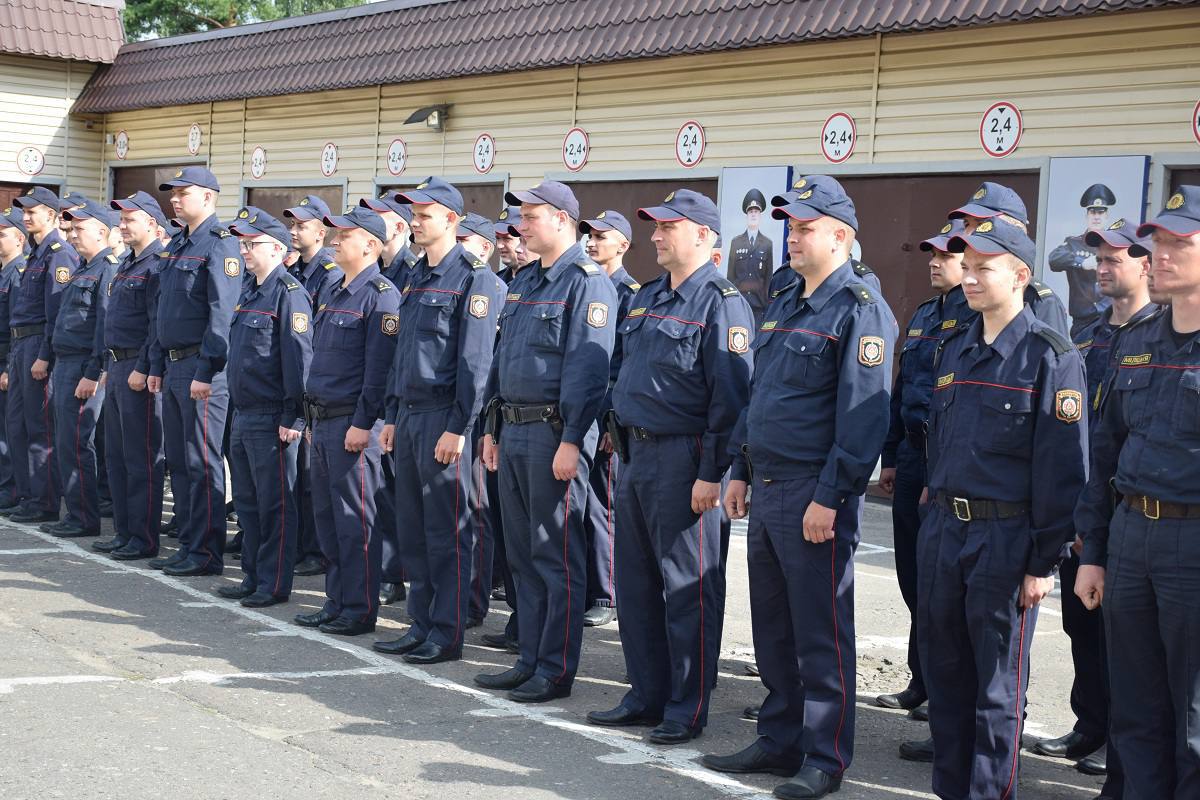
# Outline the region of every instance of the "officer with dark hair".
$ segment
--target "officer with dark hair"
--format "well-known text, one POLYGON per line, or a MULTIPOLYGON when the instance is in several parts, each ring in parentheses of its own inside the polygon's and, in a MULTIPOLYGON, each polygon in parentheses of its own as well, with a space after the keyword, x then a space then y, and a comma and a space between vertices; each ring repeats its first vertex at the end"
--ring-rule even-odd
POLYGON ((9 378, 7 365, 11 344, 11 335, 9 327, 10 304, 25 267, 27 235, 20 210, 9 207, 0 212, 0 513, 16 511, 20 500, 14 475, 14 462, 9 443, 6 414, 9 378))
POLYGON ((755 316, 756 324, 761 321, 763 313, 769 303, 768 286, 771 270, 774 264, 773 243, 769 237, 759 231, 762 215, 767 206, 766 199, 760 190, 752 188, 744 196, 741 208, 746 217, 746 230, 730 240, 728 275, 750 304, 755 316))
POLYGON ((1109 209, 1118 202, 1112 191, 1105 184, 1097 183, 1085 190, 1079 202, 1085 213, 1085 229, 1081 234, 1069 236, 1047 256, 1048 266, 1052 271, 1065 273, 1068 284, 1068 309, 1072 319, 1072 336, 1076 335, 1096 319, 1108 306, 1108 301, 1101 292, 1097 280, 1097 249, 1087 242, 1088 234, 1102 232, 1108 225, 1109 209))

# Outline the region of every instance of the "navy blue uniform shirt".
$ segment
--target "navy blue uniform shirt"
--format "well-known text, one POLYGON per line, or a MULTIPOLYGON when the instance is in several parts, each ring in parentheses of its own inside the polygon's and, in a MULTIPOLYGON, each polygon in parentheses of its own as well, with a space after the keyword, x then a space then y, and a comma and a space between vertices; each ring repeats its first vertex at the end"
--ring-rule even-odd
MULTIPOLYGON (((104 340, 105 348, 122 350, 137 349, 139 353, 134 369, 144 374, 150 374, 150 338, 156 315, 159 275, 162 264, 160 256, 164 246, 155 239, 138 256, 132 249, 127 251, 119 262, 117 271, 107 288, 108 301, 105 313, 104 340)), ((157 374, 163 373, 161 363, 157 374)))
POLYGON ((1188 336, 1181 347, 1176 347, 1172 329, 1173 314, 1168 310, 1124 331, 1118 341, 1111 388, 1102 405, 1102 418, 1093 438, 1093 471, 1086 490, 1075 511, 1075 525, 1085 544, 1080 563, 1104 566, 1107 560, 1107 544, 1112 510, 1108 481, 1113 480, 1116 491, 1123 495, 1142 495, 1169 503, 1200 504, 1200 332, 1188 336))
POLYGON ((418 260, 409 247, 404 246, 388 264, 380 263, 381 274, 395 285, 399 290, 409 283, 413 270, 418 260))
POLYGON ((622 425, 641 427, 660 435, 685 434, 701 437, 702 450, 699 479, 718 483, 730 465, 729 442, 735 424, 749 400, 752 359, 750 348, 754 318, 747 301, 710 261, 672 290, 669 275, 660 276, 642 287, 618 332, 626 354, 613 394, 613 404, 622 425))
POLYGON ((953 497, 1028 504, 1032 548, 1025 574, 1040 576, 1051 574, 1063 555, 1064 546, 1073 539, 1072 510, 1087 477, 1087 436, 1086 387, 1081 356, 1062 335, 1035 318, 1027 305, 998 335, 990 346, 983 341, 983 320, 978 317, 945 341, 935 365, 935 386, 931 403, 927 449, 929 462, 927 483, 931 498, 941 491, 953 497))
MULTIPOLYGON (((775 297, 798 280, 798 274, 786 263, 774 271, 770 279, 768 290, 770 300, 775 297)), ((882 296, 881 284, 878 277, 870 267, 852 258, 850 262, 855 275, 855 279, 866 284, 875 291, 878 296, 882 296)))
POLYGON ((344 287, 343 282, 328 285, 320 296, 314 319, 313 357, 310 369, 307 393, 317 402, 327 407, 355 406, 351 426, 369 430, 377 420, 384 417, 388 372, 394 352, 399 325, 398 311, 399 293, 391 282, 380 276, 378 266, 372 263, 344 287))
POLYGON ((450 407, 445 430, 466 436, 480 412, 494 354, 498 316, 504 303, 505 286, 482 260, 457 245, 432 269, 425 258, 416 261, 400 299, 400 341, 406 344, 397 347, 389 385, 387 422, 395 425, 401 408, 421 410, 450 407))
POLYGON ((846 499, 864 492, 887 434, 889 417, 889 366, 898 328, 891 310, 877 293, 858 280, 849 260, 829 276, 807 299, 803 297, 805 282, 799 278, 771 302, 753 345, 756 369, 749 403, 730 446, 734 448, 733 479, 748 480, 749 472, 742 446, 747 444, 752 470, 765 479, 797 479, 819 477, 813 500, 828 508, 838 508, 846 499))
POLYGON ((634 296, 641 287, 623 267, 620 267, 609 276, 617 292, 617 311, 616 324, 618 333, 615 338, 613 352, 610 364, 610 368, 608 389, 600 409, 600 417, 612 407, 612 394, 623 359, 623 345, 620 333, 620 327, 633 305, 634 296))
POLYGON ((94 381, 98 380, 104 368, 104 318, 108 297, 107 288, 116 272, 119 260, 108 247, 107 247, 73 273, 61 293, 53 340, 54 353, 59 356, 74 355, 89 355, 83 371, 83 377, 94 381))
POLYGON ((63 240, 58 230, 53 230, 36 246, 31 237, 29 242, 32 246, 26 260, 26 265, 15 293, 10 294, 10 327, 21 327, 45 324, 45 333, 38 355, 39 359, 49 361, 52 356, 52 336, 62 291, 69 281, 71 275, 79 266, 80 258, 74 249, 63 240))
POLYGON ((615 336, 616 290, 603 271, 586 257, 581 246, 576 243, 567 249, 553 265, 544 266, 540 260, 522 268, 508 289, 507 301, 500 317, 500 339, 493 365, 493 385, 502 401, 512 404, 558 403, 563 423, 562 441, 579 446, 595 422, 606 392, 615 336))
POLYGON ((313 354, 312 307, 303 285, 280 264, 259 284, 256 280, 245 288, 238 303, 231 331, 228 382, 231 403, 235 409, 248 413, 282 413, 280 426, 302 431, 304 424, 303 399, 313 354))
POLYGON ((306 262, 301 255, 288 271, 300 282, 307 292, 311 304, 315 304, 321 292, 326 285, 339 282, 343 279, 344 275, 334 260, 332 247, 321 247, 310 261, 306 262))
POLYGON ((151 370, 161 369, 168 351, 201 346, 194 380, 210 384, 214 375, 225 369, 229 345, 229 332, 235 307, 242 287, 244 266, 239 253, 238 241, 213 215, 193 228, 186 229, 161 253, 157 317, 150 353, 151 370))
POLYGON ((1110 383, 1113 370, 1113 346, 1122 332, 1136 325, 1148 316, 1157 312, 1160 307, 1149 302, 1122 325, 1113 325, 1111 321, 1112 307, 1107 308, 1095 319, 1078 332, 1074 338, 1074 342, 1084 361, 1088 391, 1089 429, 1094 432, 1100 420, 1100 409, 1110 383))
POLYGON ((11 346, 10 315, 10 305, 21 278, 21 274, 26 267, 26 255, 20 254, 0 270, 0 371, 6 371, 8 354, 11 346))

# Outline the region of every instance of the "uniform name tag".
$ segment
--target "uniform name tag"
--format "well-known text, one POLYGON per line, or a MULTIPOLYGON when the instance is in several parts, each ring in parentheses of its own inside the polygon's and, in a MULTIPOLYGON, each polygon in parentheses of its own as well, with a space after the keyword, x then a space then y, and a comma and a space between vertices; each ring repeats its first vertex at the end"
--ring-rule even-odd
POLYGON ((519 301, 522 295, 519 293, 509 293, 507 296, 507 301, 519 301))
POLYGON ((937 378, 936 388, 944 388, 952 384, 954 380, 955 374, 953 372, 937 378))
POLYGON ((647 311, 646 307, 639 307, 641 308, 632 309, 627 315, 628 318, 637 317, 644 315, 647 311))
POLYGON ((921 335, 924 329, 918 328, 909 329, 906 336, 912 337, 916 337, 921 335))
POLYGON ((1122 366, 1133 366, 1149 364, 1152 359, 1152 354, 1148 353, 1143 354, 1124 356, 1121 361, 1122 366))

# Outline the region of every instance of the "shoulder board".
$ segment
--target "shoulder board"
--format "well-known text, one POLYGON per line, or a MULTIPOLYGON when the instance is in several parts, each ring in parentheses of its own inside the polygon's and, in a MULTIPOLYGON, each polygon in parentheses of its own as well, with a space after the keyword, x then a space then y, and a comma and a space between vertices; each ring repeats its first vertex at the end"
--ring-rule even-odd
POLYGON ((410 251, 404 258, 406 265, 410 267, 416 264, 418 260, 417 256, 410 251))
POLYGON ((62 248, 61 243, 57 242, 53 242, 50 246, 50 251, 56 251, 62 248))
POLYGON ((722 296, 727 297, 737 296, 739 293, 735 285, 724 276, 719 276, 713 281, 712 285, 719 290, 722 296))
POLYGON ((323 265, 323 268, 328 271, 336 268, 336 263, 331 261, 323 265))
POLYGON ((1164 314, 1166 306, 1159 306, 1156 310, 1137 319, 1133 320, 1118 328, 1118 333, 1123 334, 1128 331, 1154 320, 1156 320, 1164 314))
POLYGON ((468 260, 473 270, 485 269, 488 265, 476 255, 470 254, 468 260))
POLYGON ((303 289, 303 286, 292 276, 290 274, 283 276, 283 282, 289 292, 303 289))
POLYGON ((1042 282, 1034 280, 1030 284, 1040 298, 1050 297, 1054 294, 1053 290, 1042 282))
POLYGON ((1034 330, 1034 333, 1045 340, 1050 344, 1056 355, 1061 355, 1074 349, 1073 345, 1064 337, 1056 331, 1048 327, 1039 327, 1034 330))
POLYGON ((871 289, 864 284, 852 282, 846 284, 846 288, 853 293, 859 305, 868 305, 876 303, 877 299, 871 289))
POLYGON ((588 275, 596 275, 600 272, 597 266, 589 261, 580 260, 575 264, 588 275))
POLYGON ((641 284, 639 283, 631 276, 626 273, 621 279, 621 283, 636 292, 641 288, 641 284))
POLYGON ((232 235, 226 228, 214 227, 213 230, 213 234, 221 238, 226 238, 232 235))
POLYGON ((388 291, 392 289, 392 285, 384 278, 373 284, 380 293, 388 291))
POLYGON ((107 259, 109 262, 114 264, 119 263, 120 259, 115 255, 110 253, 107 257, 107 259))
POLYGON ((860 276, 865 275, 874 274, 873 269, 863 263, 856 260, 851 260, 852 268, 855 273, 860 276))
POLYGON ((938 301, 941 299, 941 295, 936 295, 922 302, 918 307, 922 307, 938 301))

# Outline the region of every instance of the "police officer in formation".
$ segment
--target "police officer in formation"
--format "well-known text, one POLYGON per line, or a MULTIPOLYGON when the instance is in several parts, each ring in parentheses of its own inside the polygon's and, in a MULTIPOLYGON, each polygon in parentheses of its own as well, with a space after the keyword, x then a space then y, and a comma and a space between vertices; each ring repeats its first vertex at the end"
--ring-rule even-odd
POLYGON ((637 610, 621 619, 621 638, 631 687, 616 709, 588 713, 590 723, 612 726, 650 725, 649 742, 678 745, 699 735, 707 723, 710 693, 715 683, 725 599, 725 586, 720 495, 731 458, 729 444, 733 428, 749 397, 753 316, 750 306, 731 281, 720 275, 710 259, 720 225, 718 209, 708 197, 680 188, 658 206, 639 210, 639 216, 656 224, 651 238, 665 274, 640 288, 619 331, 626 349, 612 398, 617 422, 607 427, 628 467, 620 475, 617 532, 618 605, 637 610))
POLYGON ((1065 273, 1068 286, 1068 310, 1072 320, 1072 336, 1076 334, 1095 320, 1108 305, 1097 279, 1097 249, 1088 242, 1089 234, 1101 232, 1109 225, 1109 209, 1116 204, 1116 197, 1106 184, 1096 183, 1085 190, 1079 202, 1085 213, 1085 227, 1082 233, 1069 236, 1047 255, 1047 264, 1052 271, 1065 273))
POLYGON ((296 485, 299 442, 305 426, 303 401, 312 355, 312 307, 303 285, 282 266, 290 235, 282 223, 256 207, 243 208, 230 229, 238 238, 249 277, 238 301, 230 335, 229 390, 232 412, 230 448, 231 485, 239 524, 244 534, 241 563, 243 575, 240 585, 220 587, 217 593, 249 607, 265 607, 287 600, 291 592, 299 519, 296 485))
POLYGON ((10 447, 6 413, 9 377, 7 363, 11 345, 11 336, 9 323, 10 304, 26 264, 27 236, 21 211, 7 206, 0 214, 0 513, 16 510, 19 499, 13 468, 14 462, 10 447))
POLYGON ((1100 422, 1093 436, 1092 472, 1075 511, 1075 529, 1083 540, 1075 592, 1089 610, 1103 605, 1111 690, 1110 735, 1125 775, 1125 798, 1186 798, 1200 793, 1200 724, 1194 711, 1200 703, 1200 642, 1194 634, 1200 619, 1195 597, 1200 501, 1200 399, 1200 186, 1184 186, 1170 196, 1161 214, 1135 231, 1137 236, 1151 236, 1151 247, 1131 243, 1128 254, 1136 259, 1151 253, 1154 290, 1170 296, 1166 310, 1126 329, 1115 342, 1111 376, 1101 401, 1100 422))
MULTIPOLYGON (((622 338, 619 334, 615 339, 609 374, 609 382, 598 418, 601 426, 601 434, 589 476, 588 512, 585 521, 587 532, 587 598, 584 624, 589 627, 606 625, 616 618, 617 611, 615 546, 617 518, 615 497, 620 476, 618 459, 613 459, 613 442, 603 426, 603 417, 612 407, 612 394, 622 363, 622 338)), ((624 268, 623 259, 632 244, 632 229, 627 219, 617 211, 609 209, 579 223, 579 232, 588 236, 587 255, 608 275, 617 292, 616 324, 618 329, 632 307, 634 295, 641 287, 624 268)))

